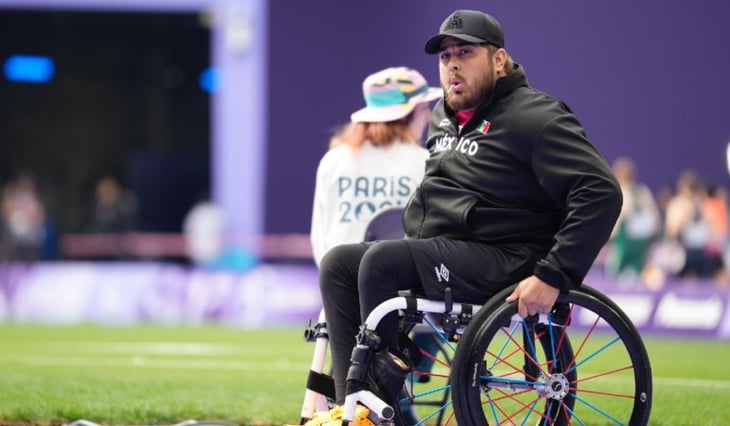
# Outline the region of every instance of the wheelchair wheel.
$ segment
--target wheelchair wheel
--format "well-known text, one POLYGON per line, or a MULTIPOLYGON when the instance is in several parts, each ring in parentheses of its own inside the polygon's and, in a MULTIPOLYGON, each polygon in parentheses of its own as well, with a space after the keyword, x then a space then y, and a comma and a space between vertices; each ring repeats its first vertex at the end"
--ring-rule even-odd
POLYGON ((587 286, 562 294, 551 313, 524 319, 517 315, 517 304, 503 302, 515 287, 512 286, 494 297, 475 315, 462 337, 454 358, 451 378, 455 416, 459 425, 515 424, 563 425, 572 424, 609 425, 647 425, 651 409, 652 383, 650 363, 642 340, 627 316, 606 296, 587 286))

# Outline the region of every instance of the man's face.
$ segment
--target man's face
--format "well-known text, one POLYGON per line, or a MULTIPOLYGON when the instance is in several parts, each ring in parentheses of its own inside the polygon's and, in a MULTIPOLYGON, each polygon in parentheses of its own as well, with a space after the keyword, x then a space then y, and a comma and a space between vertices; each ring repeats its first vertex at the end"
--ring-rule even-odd
POLYGON ((445 101, 453 110, 460 111, 469 110, 477 107, 493 90, 496 82, 495 66, 486 46, 474 44, 470 44, 456 38, 448 37, 442 43, 439 58, 439 66, 440 80, 445 96, 445 101))

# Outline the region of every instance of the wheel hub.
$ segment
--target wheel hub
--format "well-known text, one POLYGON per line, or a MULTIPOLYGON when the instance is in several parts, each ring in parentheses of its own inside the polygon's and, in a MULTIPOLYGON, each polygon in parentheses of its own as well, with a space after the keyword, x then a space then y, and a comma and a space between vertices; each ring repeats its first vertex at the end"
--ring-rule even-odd
POLYGON ((545 381, 545 394, 547 398, 558 400, 562 400, 569 392, 569 382, 565 375, 559 373, 550 375, 545 381))

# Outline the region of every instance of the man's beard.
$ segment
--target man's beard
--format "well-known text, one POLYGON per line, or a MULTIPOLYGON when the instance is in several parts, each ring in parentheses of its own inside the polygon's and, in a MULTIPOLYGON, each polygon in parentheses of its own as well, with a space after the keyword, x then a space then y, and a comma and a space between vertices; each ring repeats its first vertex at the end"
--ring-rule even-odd
POLYGON ((493 91, 495 84, 494 78, 490 75, 485 75, 483 78, 476 82, 475 86, 477 89, 475 93, 468 95, 464 92, 462 92, 458 95, 448 90, 448 87, 444 88, 445 98, 444 97, 446 103, 452 110, 459 111, 471 110, 477 107, 489 97, 493 91))

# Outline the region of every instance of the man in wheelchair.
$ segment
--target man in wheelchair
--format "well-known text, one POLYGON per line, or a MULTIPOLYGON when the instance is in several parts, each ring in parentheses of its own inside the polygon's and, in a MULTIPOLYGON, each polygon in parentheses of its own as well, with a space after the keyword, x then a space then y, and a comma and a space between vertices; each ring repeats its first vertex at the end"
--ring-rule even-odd
MULTIPOLYGON (((326 253, 320 265, 320 286, 329 339, 337 405, 344 403, 347 395, 366 389, 396 410, 393 421, 397 426, 408 423, 398 411, 398 395, 417 358, 399 331, 397 313, 386 314, 373 334, 361 327, 370 312, 383 301, 397 296, 400 290, 418 289, 429 299, 442 300, 448 287, 455 301, 480 304, 508 286, 519 283, 506 301, 518 301, 518 313, 523 317, 550 312, 560 293, 579 286, 612 230, 623 202, 619 186, 604 158, 588 140, 580 122, 564 103, 528 86, 525 70, 512 60, 505 47, 503 29, 493 17, 479 11, 456 10, 443 21, 439 33, 426 41, 425 52, 438 56, 440 80, 445 96, 433 109, 426 145, 430 153, 424 177, 403 213, 406 239, 342 245, 326 253)), ((326 424, 315 418, 308 424, 326 424)))

